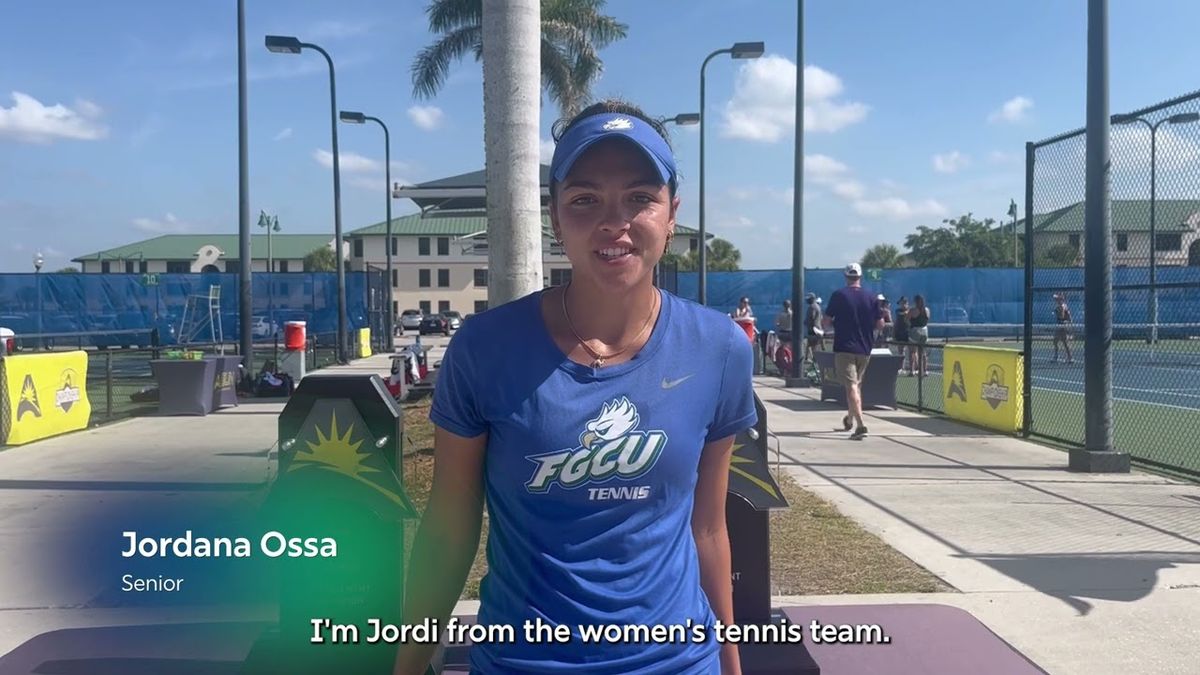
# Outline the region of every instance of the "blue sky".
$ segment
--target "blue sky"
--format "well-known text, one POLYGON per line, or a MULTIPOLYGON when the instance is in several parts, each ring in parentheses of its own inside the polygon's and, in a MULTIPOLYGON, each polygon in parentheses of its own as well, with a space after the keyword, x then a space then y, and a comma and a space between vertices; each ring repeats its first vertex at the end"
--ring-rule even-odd
MULTIPOLYGON (((1022 199, 1023 143, 1082 126, 1084 120, 1086 3, 1061 0, 958 1, 808 0, 806 11, 806 176, 804 197, 806 266, 838 266, 880 241, 900 244, 911 230, 968 212, 1000 219, 1012 198, 1022 199)), ((41 249, 53 270, 77 255, 169 232, 236 232, 238 200, 235 0, 76 2, 14 3, 0 27, 0 271, 30 271, 33 252, 41 249)), ((414 100, 408 71, 415 53, 430 41, 422 2, 394 0, 247 0, 251 219, 262 209, 275 213, 288 233, 332 232, 328 83, 325 62, 316 54, 272 55, 261 45, 264 34, 290 34, 326 47, 338 65, 338 107, 380 116, 392 130, 393 180, 418 182, 483 168, 481 67, 472 60, 457 64, 445 89, 433 100, 414 100)), ((656 115, 697 111, 699 65, 708 52, 742 40, 764 40, 768 56, 755 62, 715 58, 708 68, 707 137, 708 227, 741 248, 746 269, 790 266, 795 36, 795 3, 783 0, 608 1, 608 12, 629 25, 629 37, 603 51, 607 69, 594 93, 628 98, 656 115)), ((1200 5, 1184 0, 1110 3, 1111 110, 1132 110, 1199 88, 1200 43, 1194 39, 1200 5)), ((340 125, 345 230, 384 219, 382 137, 377 127, 340 125)), ((673 132, 683 177, 681 223, 696 225, 699 136, 692 127, 673 132)), ((541 136, 546 140, 558 110, 544 101, 541 136)), ((408 202, 395 203, 396 215, 416 210, 408 202)))

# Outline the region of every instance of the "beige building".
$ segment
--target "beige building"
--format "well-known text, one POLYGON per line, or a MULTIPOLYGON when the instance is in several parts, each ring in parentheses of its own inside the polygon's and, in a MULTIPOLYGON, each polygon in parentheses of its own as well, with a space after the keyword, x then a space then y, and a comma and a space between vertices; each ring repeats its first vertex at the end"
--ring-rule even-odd
MULTIPOLYGON (((393 250, 392 307, 396 314, 408 309, 418 309, 425 313, 453 310, 465 315, 483 311, 487 308, 488 266, 488 246, 486 229, 484 171, 479 171, 411 186, 397 186, 392 193, 395 199, 410 199, 422 210, 418 213, 392 218, 393 250)), ((386 221, 349 232, 351 270, 384 269, 386 262, 386 221)), ((547 214, 543 213, 543 284, 558 285, 569 281, 569 261, 554 241, 547 214)), ((671 250, 682 255, 699 247, 698 231, 678 225, 671 250)), ((542 165, 542 205, 548 204, 548 166, 542 165)))
MULTIPOLYGON (((77 257, 72 261, 80 264, 82 273, 144 274, 217 272, 222 273, 236 273, 241 271, 238 236, 234 234, 181 234, 177 235, 164 235, 77 257)), ((252 235, 251 247, 252 271, 267 272, 269 252, 275 272, 303 272, 303 258, 321 246, 333 248, 333 237, 326 235, 294 234, 272 234, 268 243, 268 235, 252 235)), ((349 244, 343 244, 344 255, 349 253, 349 244)))
MULTIPOLYGON (((1155 256, 1158 267, 1181 266, 1200 266, 1200 200, 1170 200, 1160 199, 1155 202, 1154 216, 1155 228, 1155 256)), ((1150 200, 1115 200, 1111 201, 1111 238, 1113 266, 1146 267, 1150 265, 1150 200)), ((1048 213, 1034 215, 1034 237, 1035 251, 1039 253, 1064 245, 1077 251, 1076 264, 1082 265, 1085 238, 1084 217, 1084 203, 1078 202, 1048 213)))

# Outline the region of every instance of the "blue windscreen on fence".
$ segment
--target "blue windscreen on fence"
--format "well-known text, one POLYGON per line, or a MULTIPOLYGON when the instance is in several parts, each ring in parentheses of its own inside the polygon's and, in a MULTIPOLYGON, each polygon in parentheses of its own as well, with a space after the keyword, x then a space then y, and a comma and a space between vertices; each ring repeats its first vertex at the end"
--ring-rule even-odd
MULTIPOLYGON (((238 274, 34 274, 19 274, 0 274, 0 324, 21 334, 36 333, 40 317, 41 333, 99 332, 121 330, 148 330, 158 326, 165 337, 167 326, 178 332, 190 296, 208 296, 211 285, 220 287, 220 314, 225 340, 237 340, 239 309, 238 274)), ((308 334, 337 332, 337 290, 335 273, 256 273, 253 277, 253 315, 273 318, 278 326, 289 320, 306 320, 308 334)), ((348 271, 346 280, 348 326, 352 329, 368 327, 368 274, 348 271)), ((193 301, 195 307, 205 303, 193 301)))
MULTIPOLYGON (((912 301, 913 295, 922 294, 931 310, 931 321, 938 323, 996 323, 1019 324, 1023 322, 1024 270, 1018 268, 982 269, 951 269, 911 268, 870 271, 863 285, 895 302, 902 296, 912 301)), ((723 311, 732 311, 742 296, 748 296, 760 316, 773 316, 783 301, 791 297, 791 270, 757 270, 732 272, 710 272, 707 281, 708 305, 723 311)), ((1187 289, 1170 286, 1200 283, 1200 267, 1160 267, 1157 272, 1160 323, 1183 323, 1194 320, 1196 300, 1187 289)), ((1114 298, 1114 324, 1147 322, 1148 290, 1127 287, 1149 284, 1149 274, 1146 268, 1119 267, 1113 270, 1114 298)), ((1083 268, 1057 268, 1035 270, 1035 286, 1043 289, 1052 280, 1071 300, 1074 321, 1083 321, 1083 268)), ((805 291, 815 293, 827 303, 832 292, 845 284, 841 269, 807 269, 805 273, 805 291)), ((678 295, 695 300, 698 296, 698 273, 681 271, 678 275, 678 295)), ((1053 302, 1048 294, 1035 300, 1035 322, 1053 322, 1053 302)))

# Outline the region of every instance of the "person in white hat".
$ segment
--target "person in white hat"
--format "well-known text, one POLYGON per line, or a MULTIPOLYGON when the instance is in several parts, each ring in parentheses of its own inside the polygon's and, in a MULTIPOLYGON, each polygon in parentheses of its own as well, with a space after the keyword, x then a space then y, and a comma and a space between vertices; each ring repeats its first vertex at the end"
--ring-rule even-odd
POLYGON ((868 434, 863 418, 860 384, 867 368, 874 342, 875 332, 883 328, 883 314, 876 296, 861 286, 862 270, 858 263, 850 263, 843 269, 847 285, 833 293, 825 315, 834 327, 835 370, 845 387, 849 413, 843 418, 843 430, 848 431, 855 429, 852 438, 861 439, 868 434))

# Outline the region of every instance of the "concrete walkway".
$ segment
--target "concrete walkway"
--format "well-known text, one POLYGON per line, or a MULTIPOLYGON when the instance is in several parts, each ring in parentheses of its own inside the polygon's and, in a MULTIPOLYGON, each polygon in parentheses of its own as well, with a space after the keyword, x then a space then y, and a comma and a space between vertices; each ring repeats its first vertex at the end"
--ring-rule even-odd
POLYGON ((776 378, 759 378, 756 389, 767 406, 769 426, 779 437, 781 465, 804 487, 835 503, 838 509, 961 592, 928 595, 777 598, 779 604, 830 604, 896 602, 936 602, 963 607, 1051 673, 1195 673, 1200 657, 1200 486, 1147 474, 1095 475, 1067 473, 1065 452, 1010 437, 994 435, 946 420, 900 411, 871 412, 867 423, 872 435, 862 441, 849 441, 847 433, 834 431, 845 411, 815 400, 815 390, 786 390, 776 378))
MULTIPOLYGON (((1067 473, 1065 453, 1012 438, 988 434, 941 419, 891 411, 870 413, 871 436, 859 443, 836 431, 842 412, 812 399, 814 390, 785 390, 772 378, 760 378, 756 390, 767 405, 770 428, 779 436, 780 464, 804 486, 834 503, 841 511, 961 592, 925 595, 776 598, 778 604, 834 604, 932 601, 964 608, 1051 673, 1192 673, 1200 656, 1200 487, 1144 474, 1093 476, 1067 473)), ((271 470, 279 402, 250 402, 204 417, 141 418, 0 451, 0 655, 37 635, 58 628, 147 623, 149 608, 123 606, 109 595, 47 570, 48 544, 66 522, 123 499, 141 509, 167 508, 182 496, 219 508, 232 508, 261 494, 271 470)), ((154 622, 272 621, 274 608, 252 602, 239 606, 154 608, 154 622)), ((319 373, 386 373, 391 363, 385 354, 319 373)), ((436 345, 430 362, 440 359, 444 341, 426 340, 436 345)), ((474 603, 462 603, 459 612, 472 610, 474 603)))

